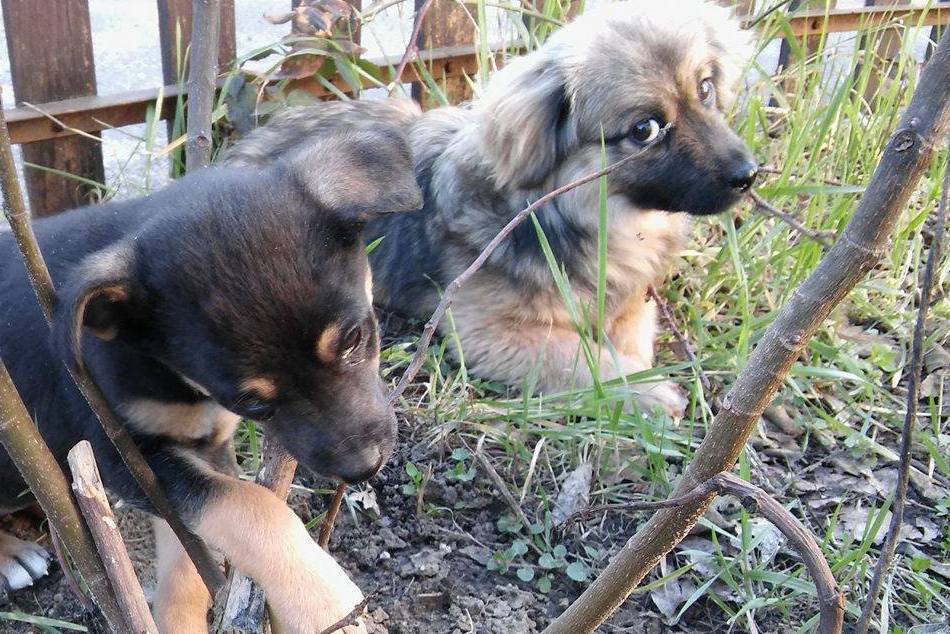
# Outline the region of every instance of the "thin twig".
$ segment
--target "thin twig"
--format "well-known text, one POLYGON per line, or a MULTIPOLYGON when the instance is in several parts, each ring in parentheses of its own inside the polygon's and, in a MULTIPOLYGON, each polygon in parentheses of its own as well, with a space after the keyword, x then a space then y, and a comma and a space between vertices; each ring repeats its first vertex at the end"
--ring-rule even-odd
POLYGON ((711 383, 707 375, 699 363, 695 350, 687 337, 677 326, 666 302, 658 293, 654 287, 650 285, 647 292, 651 300, 655 302, 661 318, 675 338, 681 345, 688 361, 693 365, 697 372, 703 389, 707 394, 711 394, 711 383))
MULTIPOLYGON (((230 572, 225 586, 216 599, 213 631, 234 634, 255 634, 266 631, 266 620, 267 614, 263 589, 240 571, 232 568, 230 572)), ((297 461, 271 436, 264 440, 260 467, 255 479, 256 483, 270 490, 282 501, 287 499, 297 465, 297 461)))
POLYGON ((721 482, 718 475, 704 482, 683 496, 657 501, 644 501, 593 506, 577 511, 566 518, 562 525, 565 529, 577 522, 586 520, 600 513, 608 511, 652 511, 665 508, 672 508, 702 500, 714 493, 720 493, 721 482))
POLYGON ((885 577, 891 570, 903 522, 908 489, 914 428, 917 422, 917 413, 923 362, 923 349, 926 332, 925 328, 935 270, 941 262, 942 245, 950 196, 950 168, 946 168, 942 194, 938 208, 936 222, 920 288, 919 308, 913 336, 905 415, 901 438, 899 465, 899 476, 897 480, 891 519, 886 539, 877 562, 869 591, 856 630, 856 634, 867 634, 875 611, 877 600, 885 577))
POLYGON ((838 588, 833 574, 820 548, 809 530, 782 505, 760 488, 726 471, 716 475, 702 483, 684 495, 660 501, 624 503, 593 507, 571 514, 564 523, 565 528, 577 521, 589 518, 598 513, 609 510, 641 511, 674 508, 702 501, 717 495, 734 495, 750 513, 759 513, 780 530, 803 560, 814 581, 819 604, 820 617, 818 631, 822 634, 839 634, 842 630, 844 614, 844 597, 838 588))
POLYGON ((517 227, 533 213, 559 196, 607 175, 619 168, 643 156, 647 150, 663 140, 674 124, 670 123, 662 129, 656 140, 646 146, 601 170, 571 182, 552 191, 527 206, 510 220, 485 247, 476 259, 456 278, 445 287, 441 300, 425 326, 418 342, 416 351, 402 377, 390 396, 390 403, 394 403, 403 393, 422 367, 428 349, 437 327, 461 286, 480 269, 495 250, 511 233, 517 227))
POLYGON ((757 209, 768 215, 783 221, 796 231, 828 248, 832 247, 832 241, 821 232, 809 229, 799 222, 796 218, 772 205, 766 201, 755 191, 750 191, 749 196, 754 202, 757 209))
POLYGON ((335 623, 322 630, 319 634, 333 634, 346 627, 352 625, 357 625, 360 618, 362 617, 369 602, 374 595, 370 594, 365 597, 344 617, 335 623))
POLYGON ((341 482, 337 488, 332 499, 320 528, 318 543, 324 550, 328 550, 330 539, 332 535, 335 520, 339 512, 341 505, 347 486, 345 482, 341 482))
POLYGON ((508 506, 524 527, 529 536, 532 532, 532 525, 521 506, 514 497, 501 477, 490 462, 480 447, 473 453, 476 459, 502 496, 508 506))
POLYGON ((399 84, 406 67, 410 60, 415 57, 419 50, 419 40, 423 24, 425 17, 432 5, 434 0, 426 0, 417 12, 415 17, 413 29, 410 38, 409 42, 402 57, 391 82, 394 88, 399 84))

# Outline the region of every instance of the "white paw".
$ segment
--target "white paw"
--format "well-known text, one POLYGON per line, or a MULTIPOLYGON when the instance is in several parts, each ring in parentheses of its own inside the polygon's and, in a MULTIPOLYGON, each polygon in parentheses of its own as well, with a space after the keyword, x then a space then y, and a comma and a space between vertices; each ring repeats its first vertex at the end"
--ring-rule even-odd
POLYGON ((46 550, 31 541, 25 541, 4 533, 0 533, 0 582, 9 590, 18 590, 31 585, 48 573, 50 557, 46 550))
POLYGON ((681 420, 685 415, 688 404, 688 399, 684 391, 677 384, 667 381, 652 383, 647 383, 635 385, 637 403, 641 410, 651 411, 658 408, 675 420, 681 420))

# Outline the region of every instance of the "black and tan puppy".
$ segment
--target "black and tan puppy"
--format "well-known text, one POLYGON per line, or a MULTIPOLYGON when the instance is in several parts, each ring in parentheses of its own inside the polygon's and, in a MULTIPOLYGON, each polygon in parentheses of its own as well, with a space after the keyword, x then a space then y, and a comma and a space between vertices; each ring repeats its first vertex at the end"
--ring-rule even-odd
MULTIPOLYGON (((68 376, 64 363, 76 363, 70 334, 75 324, 83 326, 84 361, 140 447, 188 526, 265 589, 281 632, 313 634, 346 615, 362 596, 343 571, 315 544, 294 514, 268 490, 234 477, 231 437, 240 416, 258 420, 308 468, 352 482, 371 478, 388 458, 394 443, 395 423, 378 374, 379 343, 362 232, 365 223, 382 215, 420 208, 421 194, 412 175, 409 150, 398 128, 377 124, 350 131, 341 126, 264 168, 203 169, 146 198, 78 209, 34 224, 57 287, 58 310, 52 339, 49 335, 10 233, 0 234, 0 352, 20 393, 55 455, 64 463, 67 451, 81 438, 92 441, 107 488, 143 509, 147 504, 68 376)), ((206 632, 207 596, 191 564, 164 522, 156 522, 159 578, 154 610, 163 632, 206 632)), ((45 572, 45 559, 35 546, 0 534, 0 574, 9 587, 21 587, 45 572)), ((0 450, 0 508, 9 512, 29 503, 24 484, 8 456, 0 450)))
MULTIPOLYGON (((440 290, 468 266, 514 214, 544 194, 601 168, 604 160, 611 164, 649 145, 642 157, 608 176, 608 233, 605 330, 617 354, 604 350, 593 372, 579 353, 580 337, 556 286, 531 222, 523 223, 459 292, 453 306, 454 323, 470 372, 519 387, 525 382, 547 392, 591 385, 595 371, 603 381, 645 370, 652 366, 657 310, 647 299, 647 287, 660 284, 685 241, 692 216, 726 211, 752 185, 757 166, 745 145, 727 125, 723 114, 733 102, 732 89, 749 54, 746 37, 727 9, 699 0, 660 3, 650 0, 609 3, 560 29, 539 49, 510 63, 494 75, 481 96, 461 108, 441 108, 417 115, 405 124, 413 150, 417 177, 425 193, 425 208, 419 212, 378 219, 369 225, 368 238, 385 237, 371 256, 379 304, 423 319, 435 308, 440 290), (659 143, 653 144, 666 124, 672 127, 659 143)), ((563 195, 536 214, 558 262, 565 268, 579 308, 597 315, 599 190, 596 182, 563 195)), ((279 116, 233 148, 231 164, 263 164, 302 143, 337 118, 386 117, 386 109, 406 115, 405 104, 374 102, 295 109, 279 116)), ((675 416, 682 415, 686 401, 670 381, 632 385, 635 399, 646 408, 658 406, 675 416)))

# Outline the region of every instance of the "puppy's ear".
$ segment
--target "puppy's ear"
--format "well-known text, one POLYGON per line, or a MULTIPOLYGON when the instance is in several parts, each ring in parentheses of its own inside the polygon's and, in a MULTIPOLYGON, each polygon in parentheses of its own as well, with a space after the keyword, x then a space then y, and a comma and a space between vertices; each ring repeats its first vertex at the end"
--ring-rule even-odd
POLYGON ((490 159, 497 186, 524 189, 539 186, 556 166, 563 148, 559 148, 559 125, 568 107, 568 98, 563 73, 556 65, 552 55, 534 55, 515 60, 493 76, 485 95, 473 105, 482 115, 481 138, 484 154, 490 159))
POLYGON ((123 334, 129 328, 138 292, 131 276, 131 251, 126 245, 110 248, 87 257, 77 268, 58 294, 57 310, 54 316, 53 337, 61 356, 72 367, 80 367, 83 363, 81 345, 83 331, 87 331, 103 341, 111 341, 123 334))
POLYGON ((422 208, 423 196, 415 178, 410 148, 402 131, 394 125, 375 123, 367 126, 343 126, 323 135, 288 159, 290 169, 310 197, 321 207, 335 214, 343 220, 363 223, 385 214, 413 211, 422 208))

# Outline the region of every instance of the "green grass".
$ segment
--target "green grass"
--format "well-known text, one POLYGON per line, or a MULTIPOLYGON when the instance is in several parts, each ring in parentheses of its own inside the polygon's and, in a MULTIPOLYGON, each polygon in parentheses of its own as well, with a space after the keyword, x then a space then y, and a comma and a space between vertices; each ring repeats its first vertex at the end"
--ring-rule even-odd
MULTIPOLYGON (((478 486, 491 487, 474 465, 470 449, 481 446, 513 493, 524 492, 524 511, 533 523, 530 531, 506 515, 497 524, 508 545, 496 553, 491 565, 498 575, 517 578, 544 591, 566 579, 589 580, 645 516, 611 512, 604 531, 593 525, 583 534, 562 534, 549 514, 561 479, 583 461, 594 465, 592 505, 665 497, 700 442, 712 415, 695 366, 674 355, 664 334, 655 370, 542 399, 514 394, 471 376, 448 353, 451 334, 431 348, 423 374, 401 406, 431 442, 449 447, 452 458, 432 465, 412 465, 417 474, 429 468, 450 478, 473 478, 478 486), (660 416, 622 409, 627 383, 661 376, 672 376, 692 396, 690 414, 679 426, 660 416), (619 525, 628 532, 610 534, 619 525)), ((815 533, 846 595, 849 619, 859 612, 878 550, 871 536, 886 522, 887 496, 849 492, 818 508, 806 503, 822 495, 797 493, 797 483, 819 481, 845 459, 872 474, 892 463, 904 409, 903 375, 916 308, 914 290, 927 248, 924 227, 936 204, 947 155, 940 151, 915 193, 883 261, 863 280, 809 344, 775 401, 791 412, 797 433, 791 444, 805 457, 792 466, 773 458, 768 476, 776 496, 815 533), (843 514, 860 502, 871 509, 861 530, 842 536, 843 514)), ((919 70, 905 43, 896 61, 875 57, 884 30, 863 31, 853 54, 827 47, 824 36, 811 51, 793 41, 791 65, 778 77, 756 72, 734 115, 735 127, 768 171, 758 185, 761 195, 814 230, 839 232, 845 227, 913 88, 919 70), (824 73, 831 60, 839 61, 846 81, 835 81, 824 73), (867 88, 884 73, 893 78, 871 95, 867 88), (782 91, 783 82, 794 82, 794 91, 782 91)), ((743 204, 731 214, 698 221, 690 245, 662 293, 680 329, 687 334, 716 393, 723 396, 772 318, 823 255, 823 247, 743 204)), ((733 523, 723 526, 707 518, 701 521, 708 550, 700 560, 689 546, 674 552, 636 593, 645 596, 670 581, 689 582, 694 589, 677 610, 686 630, 694 617, 742 630, 812 631, 815 627, 815 588, 797 557, 766 551, 767 532, 744 511, 725 511, 733 523)), ((889 630, 903 633, 910 625, 941 621, 950 610, 950 587, 932 568, 950 555, 950 500, 914 497, 914 511, 932 519, 942 531, 924 551, 900 554, 883 598, 889 630)), ((947 422, 938 415, 946 406, 937 395, 923 408, 914 451, 916 466, 950 479, 947 422)), ((527 11, 518 31, 531 50, 565 19, 563 3, 548 0, 527 11)), ((573 311, 585 346, 580 362, 596 366, 596 355, 605 353, 601 310, 595 324, 583 322, 586 311, 573 311)), ((493 63, 485 34, 486 8, 502 4, 479 0, 472 13, 478 21, 481 69, 471 80, 477 94, 493 63)), ((335 54, 334 67, 344 69, 351 86, 381 86, 379 70, 335 54)), ((412 339, 395 342, 383 351, 384 376, 395 382, 414 350, 412 339)), ((238 445, 249 472, 259 464, 260 428, 246 423, 239 432, 238 445)), ((948 344, 950 306, 943 300, 932 307, 929 342, 948 344)), ((758 25, 762 43, 789 32, 785 16, 776 11, 758 25)), ((750 446, 739 463, 741 475, 762 475, 762 452, 750 446)), ((437 104, 446 101, 440 80, 416 63, 437 104)), ((550 271, 570 306, 570 281, 552 258, 550 271)), ((157 156, 176 154, 174 148, 155 148, 153 117, 142 147, 157 156)), ((937 281, 946 291, 950 260, 943 260, 937 281)), ((251 54, 287 53, 281 43, 251 54)), ((227 103, 222 101, 215 113, 225 121, 227 103)), ((293 93, 286 101, 304 103, 308 97, 293 93)), ((246 89, 262 95, 263 88, 249 83, 246 89)), ((175 129, 182 129, 180 104, 175 129)), ((372 37, 370 21, 363 37, 372 37)))

